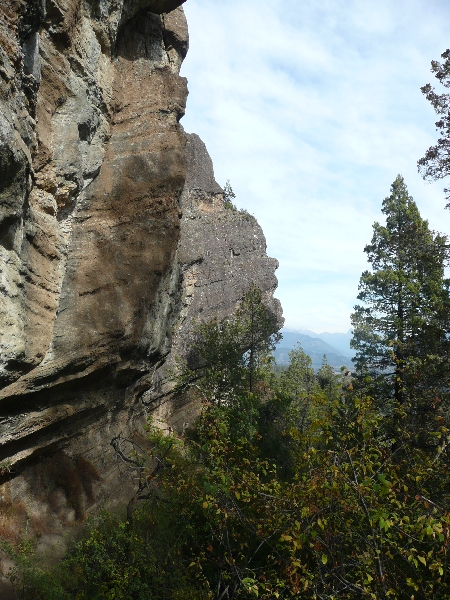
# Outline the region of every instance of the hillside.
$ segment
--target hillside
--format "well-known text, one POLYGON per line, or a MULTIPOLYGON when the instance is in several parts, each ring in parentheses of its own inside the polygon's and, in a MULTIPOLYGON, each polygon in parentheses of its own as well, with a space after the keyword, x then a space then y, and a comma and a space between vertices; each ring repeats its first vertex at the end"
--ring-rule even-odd
POLYGON ((324 354, 329 364, 334 368, 338 369, 342 366, 351 367, 352 363, 349 349, 348 354, 344 354, 346 346, 345 344, 347 337, 351 334, 315 334, 309 331, 310 335, 287 329, 282 329, 283 336, 274 353, 275 358, 278 364, 282 366, 289 364, 289 352, 293 349, 300 343, 304 352, 311 357, 314 369, 318 369, 321 365, 324 354), (338 344, 334 345, 322 339, 322 336, 329 336, 332 340, 336 340, 338 344))

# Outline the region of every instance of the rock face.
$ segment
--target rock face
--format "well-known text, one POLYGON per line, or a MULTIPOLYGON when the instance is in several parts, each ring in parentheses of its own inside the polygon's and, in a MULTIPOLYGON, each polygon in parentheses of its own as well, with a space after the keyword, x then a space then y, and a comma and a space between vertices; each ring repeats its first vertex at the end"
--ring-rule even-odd
POLYGON ((214 179, 212 163, 199 137, 185 134, 179 122, 184 113, 188 84, 178 73, 188 48, 188 31, 180 0, 1 0, 0 13, 0 461, 13 466, 16 495, 26 489, 27 471, 57 451, 75 459, 82 454, 105 474, 111 466, 110 439, 120 431, 128 434, 141 428, 147 414, 158 407, 169 420, 178 410, 167 401, 163 366, 177 354, 183 355, 195 319, 231 315, 251 282, 262 288, 267 305, 282 322, 280 305, 274 298, 276 261, 266 256, 264 235, 252 216, 224 208, 223 192, 214 179))
MULTIPOLYGON (((1 305, 1 375, 2 455, 22 459, 41 445, 40 436, 63 421, 75 420, 93 404, 84 405, 81 393, 67 402, 67 393, 55 392, 73 380, 97 379, 102 368, 110 373, 123 369, 140 372, 142 359, 151 365, 161 358, 170 324, 164 321, 164 300, 169 301, 170 276, 179 237, 180 217, 179 201, 186 175, 185 136, 179 124, 187 94, 186 81, 177 74, 187 48, 187 28, 181 7, 164 16, 150 12, 155 2, 103 2, 83 5, 80 0, 66 0, 65 4, 49 1, 45 10, 37 2, 33 13, 26 4, 2 5, 5 25, 8 17, 16 18, 15 26, 3 33, 13 51, 3 58, 1 109, 1 305), (29 402, 40 407, 30 420, 29 402), (163 316, 155 314, 156 299, 163 316)), ((164 3, 156 2, 159 12, 164 3)))
POLYGON ((214 179, 212 162, 203 143, 196 134, 187 135, 187 178, 181 199, 183 210, 178 258, 183 270, 184 306, 180 314, 175 346, 182 337, 189 338, 190 320, 201 317, 204 321, 214 317, 223 318, 230 315, 230 308, 235 308, 252 282, 263 291, 266 306, 281 318, 281 306, 273 297, 277 282, 274 273, 279 263, 274 259, 267 257, 265 237, 255 218, 244 211, 235 211, 224 207, 223 192, 214 179))
POLYGON ((59 8, 62 22, 47 19, 23 41, 23 69, 14 77, 15 104, 9 98, 7 88, 2 99, 2 167, 7 174, 2 191, 2 280, 4 284, 1 351, 3 383, 20 380, 19 384, 3 393, 9 395, 39 387, 38 379, 57 377, 68 368, 79 373, 105 357, 131 351, 141 346, 159 345, 141 337, 144 325, 164 273, 172 263, 179 231, 179 198, 185 179, 184 136, 178 122, 185 110, 186 82, 177 73, 187 47, 187 29, 181 8, 166 19, 143 8, 144 2, 122 2, 122 13, 132 17, 124 22, 113 10, 117 3, 100 3, 96 11, 74 0, 59 8), (31 100, 27 100, 25 78, 30 79, 34 91, 31 100), (180 42, 167 52, 164 39, 175 38, 180 42), (26 132, 17 127, 15 121, 26 121, 26 132), (28 380, 19 379, 29 370, 28 380), (35 56, 25 54, 30 47, 35 56))
POLYGON ((187 167, 186 180, 181 199, 183 213, 177 255, 178 268, 180 275, 180 298, 178 303, 171 350, 162 367, 156 371, 148 388, 143 394, 141 401, 162 420, 169 422, 178 430, 189 424, 195 413, 195 407, 180 406, 167 395, 171 387, 165 382, 164 373, 175 366, 175 359, 187 357, 195 326, 199 321, 206 322, 215 317, 221 319, 231 316, 252 283, 261 289, 263 300, 268 309, 275 315, 280 326, 283 322, 281 304, 273 296, 277 283, 275 272, 279 263, 266 255, 266 241, 262 230, 253 216, 244 211, 225 209, 223 191, 214 178, 213 164, 204 144, 197 135, 188 133, 186 149, 187 167))

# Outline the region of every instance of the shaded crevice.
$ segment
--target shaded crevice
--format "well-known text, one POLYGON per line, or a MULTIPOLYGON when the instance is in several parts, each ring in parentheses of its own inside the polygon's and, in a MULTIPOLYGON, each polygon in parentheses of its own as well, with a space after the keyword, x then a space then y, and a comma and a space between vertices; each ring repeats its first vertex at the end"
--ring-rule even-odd
POLYGON ((26 39, 30 37, 33 33, 37 32, 39 28, 45 19, 46 15, 46 0, 27 0, 26 5, 26 10, 23 11, 19 27, 19 38, 22 45, 26 39))
POLYGON ((189 43, 188 39, 181 39, 177 36, 175 32, 166 27, 166 22, 167 20, 165 15, 162 15, 163 29, 163 39, 166 51, 170 51, 173 47, 178 54, 181 62, 186 58, 188 51, 189 47, 189 43))
POLYGON ((107 403, 93 408, 89 407, 65 419, 52 424, 29 435, 20 439, 4 444, 0 448, 0 461, 3 461, 18 454, 26 448, 40 446, 28 456, 16 462, 13 470, 9 473, 5 473, 0 479, 0 484, 17 476, 24 468, 36 463, 40 459, 50 453, 55 452, 67 445, 72 438, 82 436, 84 429, 90 422, 94 422, 102 417, 110 410, 107 403), (63 435, 58 434, 62 429, 63 435))
MULTIPOLYGON (((91 394, 106 393, 110 390, 124 390, 134 383, 137 374, 142 375, 142 365, 139 361, 141 351, 137 348, 122 353, 115 358, 114 364, 109 364, 83 375, 83 371, 90 366, 88 361, 73 363, 53 374, 47 377, 42 377, 35 381, 34 385, 38 388, 34 391, 27 390, 26 395, 18 395, 7 396, 0 400, 0 420, 9 417, 14 417, 28 411, 40 411, 63 404, 68 404, 68 398, 73 398, 69 403, 74 406, 83 402, 84 396, 91 394), (76 385, 76 393, 78 400, 74 397, 74 385, 76 385), (66 381, 57 381, 64 377, 66 381)), ((146 358, 146 368, 151 369, 164 358, 158 350, 146 358)))
POLYGON ((115 58, 120 57, 132 61, 143 58, 151 62, 160 63, 166 58, 165 53, 163 37, 163 26, 161 16, 150 12, 144 9, 140 11, 132 18, 123 24, 120 28, 118 32, 115 48, 115 58))
POLYGON ((10 251, 14 249, 14 244, 15 236, 17 228, 20 224, 21 219, 17 216, 7 216, 0 224, 0 245, 4 247, 6 250, 10 251))

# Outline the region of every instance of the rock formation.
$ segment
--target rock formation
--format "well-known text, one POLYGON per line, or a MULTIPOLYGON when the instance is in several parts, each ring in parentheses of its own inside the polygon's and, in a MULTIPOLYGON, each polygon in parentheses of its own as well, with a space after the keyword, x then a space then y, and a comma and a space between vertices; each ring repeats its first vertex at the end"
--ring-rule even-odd
POLYGON ((130 433, 141 428, 149 412, 162 405, 165 418, 179 420, 165 393, 163 365, 185 349, 194 320, 232 314, 252 280, 262 289, 267 305, 282 322, 280 305, 274 298, 276 261, 266 256, 264 235, 252 216, 224 208, 223 192, 214 179, 211 160, 199 137, 185 134, 179 122, 184 113, 188 82, 178 74, 188 48, 188 31, 180 0, 1 0, 0 9, 0 459, 4 479, 15 478, 9 493, 26 495, 28 471, 62 452, 75 461, 81 455, 105 475, 111 467, 110 439, 120 431, 130 433))
POLYGON ((182 214, 180 237, 177 254, 179 281, 179 299, 175 316, 171 349, 162 367, 153 374, 147 390, 143 393, 141 401, 163 420, 169 422, 180 430, 190 421, 191 415, 186 414, 186 407, 173 401, 165 402, 171 385, 165 385, 164 374, 167 366, 174 369, 175 359, 187 356, 194 329, 199 320, 206 322, 215 317, 219 319, 229 317, 239 305, 243 295, 252 282, 262 290, 264 303, 277 318, 279 324, 283 322, 280 303, 272 296, 278 284, 274 273, 279 263, 266 255, 266 241, 262 230, 253 216, 244 211, 231 210, 224 205, 223 191, 214 178, 213 164, 204 144, 196 134, 187 134, 186 156, 187 162, 186 182, 181 197, 182 214))

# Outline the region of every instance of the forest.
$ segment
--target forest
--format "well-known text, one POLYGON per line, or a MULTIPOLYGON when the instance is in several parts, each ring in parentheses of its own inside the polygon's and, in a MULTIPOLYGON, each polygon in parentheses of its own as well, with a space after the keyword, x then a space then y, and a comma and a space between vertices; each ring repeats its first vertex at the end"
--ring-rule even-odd
MULTIPOLYGON (((360 276, 358 301, 352 316, 354 368, 336 373, 325 361, 317 373, 301 347, 291 352, 289 366, 281 372, 275 368, 272 352, 279 338, 273 316, 265 307, 260 289, 251 284, 234 318, 199 323, 188 360, 179 363, 173 375, 174 395, 186 395, 202 408, 196 425, 180 434, 164 431, 156 421, 149 421, 146 447, 131 439, 116 437, 111 444, 119 462, 136 484, 136 492, 122 513, 103 511, 93 516, 72 541, 65 557, 50 568, 34 555, 34 541, 25 537, 19 545, 2 544, 16 564, 9 575, 18 596, 26 600, 102 599, 129 600, 202 600, 298 598, 450 599, 450 303, 448 270, 450 247, 447 235, 431 231, 399 174, 382 204, 383 222, 373 224, 373 237, 364 250, 371 268, 360 276)), ((424 177, 434 180, 449 176, 450 97, 426 85, 422 90, 438 114, 439 140, 418 163, 424 177)), ((443 53, 443 63, 433 62, 433 71, 443 86, 450 87, 450 51, 443 53)))

